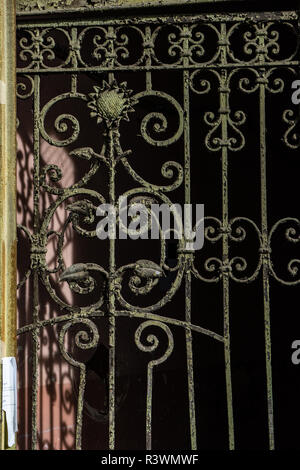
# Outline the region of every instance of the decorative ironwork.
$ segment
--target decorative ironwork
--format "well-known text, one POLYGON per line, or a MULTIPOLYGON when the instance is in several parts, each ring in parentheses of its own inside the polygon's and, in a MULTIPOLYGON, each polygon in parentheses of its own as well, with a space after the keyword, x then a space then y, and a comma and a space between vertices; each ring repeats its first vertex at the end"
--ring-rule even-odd
MULTIPOLYGON (((160 0, 89 0, 16 0, 17 13, 30 12, 34 13, 61 10, 70 8, 81 9, 88 9, 108 7, 137 6, 152 6, 156 4, 159 4, 160 0)), ((178 2, 179 4, 198 2, 202 3, 202 0, 164 0, 165 4, 178 2)), ((214 0, 217 1, 228 1, 226 0, 214 0)))
MULTIPOLYGON (((284 70, 294 76, 299 66, 298 17, 295 12, 264 13, 262 20, 258 15, 245 14, 246 24, 239 15, 230 14, 158 18, 96 19, 75 21, 70 25, 67 20, 41 21, 20 25, 18 29, 19 58, 18 73, 20 80, 18 90, 20 99, 33 99, 34 129, 34 229, 32 234, 24 225, 20 227, 31 242, 31 265, 25 277, 34 276, 36 290, 40 280, 62 313, 56 317, 44 320, 38 316, 38 295, 36 295, 33 322, 20 328, 18 334, 32 333, 34 348, 32 447, 37 448, 37 419, 36 402, 38 383, 37 369, 39 344, 38 331, 49 325, 62 325, 58 339, 62 355, 69 364, 80 369, 76 433, 76 448, 81 449, 82 412, 85 389, 85 364, 74 359, 65 349, 64 339, 71 326, 79 324, 89 329, 89 334, 84 330, 77 334, 76 343, 79 348, 96 347, 99 337, 95 319, 107 316, 109 325, 109 448, 115 447, 115 359, 116 319, 123 316, 143 320, 135 333, 135 344, 142 352, 153 352, 159 346, 155 334, 148 334, 146 347, 141 338, 143 331, 152 327, 162 329, 167 336, 167 347, 162 357, 148 362, 146 409, 146 448, 151 449, 152 392, 154 368, 169 358, 174 348, 173 326, 185 329, 191 448, 197 449, 192 341, 193 331, 223 343, 227 398, 229 449, 235 448, 231 374, 230 343, 229 283, 251 283, 262 274, 264 298, 265 350, 268 408, 269 446, 274 448, 269 281, 270 277, 285 285, 299 285, 299 258, 289 261, 285 279, 277 271, 273 263, 272 240, 278 229, 285 225, 286 240, 294 244, 299 242, 299 219, 287 216, 269 227, 267 213, 266 159, 266 95, 281 94, 285 83, 276 72, 284 70), (141 198, 172 204, 172 192, 184 187, 184 203, 191 203, 190 96, 207 96, 213 89, 218 97, 218 109, 204 111, 201 123, 207 130, 204 141, 206 151, 221 157, 222 193, 222 215, 206 215, 205 240, 207 244, 222 243, 222 255, 207 258, 201 268, 196 262, 198 255, 184 250, 183 241, 178 245, 176 266, 170 267, 166 260, 166 241, 161 238, 160 261, 142 260, 123 266, 116 266, 116 240, 110 240, 108 269, 93 263, 77 263, 66 267, 62 256, 66 230, 69 225, 82 237, 95 238, 95 209, 100 203, 109 202, 117 207, 120 197, 126 195, 130 201, 141 198), (244 128, 247 121, 247 111, 232 106, 230 99, 235 78, 240 92, 259 96, 260 185, 261 191, 260 208, 261 224, 244 216, 230 218, 228 162, 232 152, 237 154, 245 148, 246 140, 244 128), (151 148, 170 148, 179 141, 183 144, 183 161, 166 161, 160 170, 167 183, 158 185, 146 180, 134 168, 132 157, 135 148, 123 150, 121 145, 127 142, 120 126, 122 120, 131 120, 136 108, 146 98, 151 98, 151 105, 159 99, 172 109, 178 125, 168 134, 168 119, 163 109, 150 111, 140 122, 140 135, 151 148), (81 127, 77 116, 66 113, 60 114, 54 121, 55 132, 50 132, 46 122, 58 103, 77 101, 90 112, 91 121, 97 120, 103 141, 101 150, 89 146, 72 149, 69 154, 74 160, 83 159, 90 165, 85 175, 68 188, 60 184, 63 174, 61 168, 55 164, 44 165, 40 171, 40 138, 56 148, 69 146, 77 141, 81 127), (193 323, 190 293, 193 278, 202 283, 222 283, 224 332, 219 334, 193 323), (54 232, 49 227, 56 210, 71 198, 76 200, 68 204, 66 220, 61 231, 54 233, 58 239, 57 264, 54 270, 48 267, 46 257, 48 238, 54 232), (59 273, 61 282, 67 282, 72 291, 84 295, 98 290, 98 300, 84 307, 72 306, 59 295, 50 279, 53 272, 59 273), (182 72, 182 101, 153 85, 152 74, 159 71, 182 72), (158 301, 147 306, 136 305, 126 297, 124 286, 137 295, 150 295, 161 277, 173 273, 174 277, 167 291, 158 301), (41 78, 46 74, 62 74, 69 77, 69 89, 45 102, 41 100, 41 78), (246 240, 249 232, 255 233, 258 245, 256 265, 250 273, 246 258, 231 255, 231 246, 246 240), (160 310, 173 299, 181 285, 185 286, 185 320, 160 315, 160 310), (120 166, 124 168, 134 183, 134 188, 118 195, 115 177, 120 166), (140 73, 145 81, 143 90, 130 90, 122 78, 122 72, 140 73), (108 174, 108 196, 88 187, 88 183, 101 171, 108 174), (294 42, 289 50, 280 50, 280 27, 294 34, 294 42), (98 84, 86 92, 80 91, 81 73, 94 74, 98 84), (39 196, 42 191, 55 197, 43 214, 39 207, 39 196), (231 48, 235 36, 242 44, 241 48, 231 48), (94 277, 97 272, 102 278, 100 289, 94 277), (58 46, 59 39, 64 45, 64 51, 58 46), (168 46, 162 49, 162 37, 168 46)), ((287 126, 283 138, 288 148, 299 148, 299 142, 294 135, 297 118, 290 109, 283 112, 282 121, 287 126)), ((21 2, 20 5, 44 7, 44 2, 21 2)))
POLYGON ((29 11, 37 9, 38 10, 45 10, 50 9, 61 8, 65 6, 71 6, 74 2, 74 0, 17 0, 17 7, 19 11, 29 11))
POLYGON ((1 300, 0 313, 0 356, 1 360, 0 375, 0 450, 8 449, 8 442, 13 438, 8 436, 6 420, 8 419, 5 412, 7 400, 3 395, 5 379, 3 375, 3 358, 16 356, 17 305, 15 292, 16 278, 17 235, 16 228, 16 179, 15 175, 16 161, 16 134, 15 130, 16 114, 16 98, 15 94, 16 78, 16 59, 15 52, 16 42, 15 7, 14 2, 3 0, 1 4, 0 17, 0 48, 1 52, 0 69, 0 107, 1 111, 0 128, 1 141, 0 146, 1 173, 0 182, 1 197, 0 210, 0 236, 1 252, 0 267, 1 277, 0 296, 1 300))

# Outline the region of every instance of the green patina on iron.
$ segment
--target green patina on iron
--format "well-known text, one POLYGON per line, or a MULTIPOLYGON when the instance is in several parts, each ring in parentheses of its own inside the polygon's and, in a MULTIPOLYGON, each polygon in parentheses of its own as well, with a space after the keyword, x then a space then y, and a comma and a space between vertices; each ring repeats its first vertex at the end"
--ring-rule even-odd
MULTIPOLYGON (((80 369, 80 377, 76 426, 76 448, 81 449, 83 407, 86 378, 86 364, 77 361, 65 350, 65 336, 73 325, 81 324, 87 328, 76 335, 76 345, 83 349, 95 347, 100 337, 93 318, 107 316, 109 324, 109 449, 115 448, 115 362, 116 318, 124 316, 143 320, 135 334, 135 346, 146 353, 155 351, 160 341, 151 331, 144 345, 141 338, 145 329, 161 329, 166 336, 167 346, 163 356, 148 363, 146 409, 146 449, 152 449, 152 407, 153 369, 169 358, 174 348, 172 325, 185 329, 191 450, 197 449, 197 435, 195 407, 192 332, 204 334, 224 344, 224 358, 227 400, 229 448, 235 448, 230 353, 229 287, 231 282, 251 283, 262 273, 264 300, 265 342, 268 408, 269 447, 274 448, 269 281, 270 276, 285 285, 296 285, 300 280, 282 280, 273 267, 271 247, 272 237, 277 228, 285 223, 299 227, 298 219, 284 218, 269 229, 267 219, 266 151, 266 94, 280 93, 283 88, 283 80, 273 77, 274 70, 285 67, 296 73, 300 64, 297 52, 285 58, 275 59, 279 36, 270 32, 274 25, 287 21, 295 35, 299 35, 296 11, 275 13, 249 13, 147 16, 119 18, 88 18, 71 21, 63 17, 54 21, 36 19, 18 26, 19 56, 26 65, 20 65, 18 71, 20 78, 18 93, 20 99, 34 98, 34 233, 21 226, 32 244, 30 269, 21 284, 32 274, 34 278, 34 317, 32 323, 19 329, 19 334, 31 333, 34 345, 33 370, 32 448, 37 448, 37 405, 39 330, 49 325, 61 325, 58 341, 61 353, 68 363, 80 369), (166 240, 161 240, 160 261, 140 260, 125 266, 116 266, 115 240, 110 240, 108 271, 94 263, 79 263, 66 267, 62 255, 66 228, 70 226, 83 237, 96 237, 96 231, 83 228, 80 223, 94 223, 96 204, 106 202, 117 206, 119 198, 116 189, 116 171, 121 164, 137 187, 126 192, 129 202, 152 201, 172 204, 172 191, 184 187, 185 203, 191 203, 190 120, 190 92, 203 96, 211 90, 211 81, 201 77, 202 71, 209 71, 217 84, 219 107, 217 111, 204 111, 204 121, 209 129, 204 139, 206 150, 221 158, 222 217, 206 216, 205 236, 207 242, 222 242, 222 256, 205 260, 205 276, 195 266, 193 253, 184 249, 184 242, 179 243, 176 266, 172 270, 176 276, 161 300, 147 307, 133 305, 123 297, 122 287, 129 273, 129 287, 136 296, 149 294, 160 278, 172 271, 166 263, 166 240), (259 94, 261 217, 260 225, 245 217, 229 219, 228 184, 228 160, 230 152, 240 152, 245 146, 243 127, 248 117, 245 112, 231 107, 230 97, 233 76, 240 70, 249 70, 253 79, 241 78, 238 85, 241 92, 259 94), (40 137, 54 147, 64 147, 78 140, 80 128, 77 118, 71 114, 61 114, 55 121, 56 132, 62 134, 71 131, 69 136, 60 141, 47 132, 45 122, 48 113, 56 103, 72 99, 79 100, 90 112, 90 118, 103 127, 104 145, 99 153, 90 147, 77 148, 71 152, 72 157, 85 159, 90 166, 86 174, 70 188, 53 185, 62 179, 62 169, 52 163, 40 169, 40 137), (163 138, 168 122, 164 112, 150 111, 140 123, 140 134, 146 143, 153 147, 166 148, 182 139, 184 164, 168 160, 160 170, 168 184, 156 185, 147 181, 135 171, 129 156, 134 148, 123 150, 121 144, 126 140, 120 129, 120 122, 131 117, 138 102, 146 97, 159 98, 172 107, 178 119, 178 126, 171 137, 163 138), (45 262, 51 220, 59 206, 70 198, 79 196, 85 198, 67 205, 65 226, 58 234, 57 268, 61 282, 66 281, 73 291, 83 294, 91 293, 97 285, 92 273, 100 272, 103 282, 98 302, 85 307, 73 307, 58 296, 50 281, 51 271, 45 262), (192 323, 191 292, 192 279, 210 283, 222 282, 224 327, 222 336, 192 323), (246 234, 243 223, 248 223, 256 233, 260 245, 257 265, 252 275, 243 275, 247 265, 245 258, 230 256, 230 243, 244 241, 246 234), (152 71, 182 72, 182 104, 169 94, 153 88, 152 71), (43 105, 41 99, 41 75, 64 74, 70 78, 70 91, 56 96, 43 105), (183 283, 185 290, 185 319, 180 321, 160 315, 160 309, 172 299, 183 283), (50 320, 40 320, 38 286, 40 280, 61 311, 62 315, 50 320), (130 54, 126 40, 117 36, 124 25, 140 36, 142 51, 138 59, 130 64, 122 62, 122 54, 130 54), (168 35, 170 58, 177 54, 176 61, 163 62, 156 53, 157 35, 170 25, 176 28, 177 34, 168 35), (109 79, 85 94, 78 91, 78 81, 82 72, 107 73, 109 79), (249 61, 236 58, 230 48, 232 34, 242 24, 247 24, 252 33, 243 34, 244 54, 252 55, 249 61), (86 188, 87 184, 100 168, 108 174, 109 196, 107 202, 102 195, 86 188), (145 89, 141 91, 130 90, 116 75, 123 71, 132 71, 142 74, 145 80, 145 89), (203 23, 218 37, 216 51, 209 61, 205 59, 204 33, 195 29, 203 23), (58 27, 68 44, 67 56, 58 66, 49 64, 55 57, 55 31, 58 27), (82 51, 85 36, 92 27, 95 31, 92 53, 99 63, 91 65, 85 61, 82 51), (39 211, 40 190, 57 196, 43 215, 39 211)), ((300 148, 293 135, 298 118, 288 109, 282 117, 286 127, 283 139, 288 148, 300 148)), ((20 1, 21 8, 72 6, 72 1, 20 1)), ((286 231, 287 240, 294 242, 298 240, 294 226, 286 231)), ((288 267, 291 276, 297 276, 296 260, 292 260, 288 267)))

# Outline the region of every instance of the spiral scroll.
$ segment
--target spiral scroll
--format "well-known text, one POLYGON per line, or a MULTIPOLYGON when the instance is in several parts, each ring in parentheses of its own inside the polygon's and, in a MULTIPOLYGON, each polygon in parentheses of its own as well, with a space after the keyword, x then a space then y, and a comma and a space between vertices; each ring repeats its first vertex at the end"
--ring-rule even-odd
POLYGON ((141 335, 146 328, 155 326, 162 329, 166 333, 168 340, 167 348, 164 354, 159 358, 152 360, 148 363, 147 380, 147 388, 146 411, 146 449, 151 450, 152 438, 151 436, 152 432, 152 400, 153 378, 153 367, 165 362, 171 354, 174 348, 174 343, 173 336, 169 328, 166 324, 156 321, 149 320, 141 324, 135 332, 135 342, 137 346, 141 351, 153 353, 158 348, 159 342, 158 338, 153 334, 149 334, 146 338, 148 345, 144 345, 141 341, 141 335))
POLYGON ((148 91, 144 91, 135 95, 135 99, 140 99, 144 97, 152 96, 165 99, 168 102, 176 109, 178 116, 179 121, 178 128, 175 134, 171 137, 167 139, 163 140, 157 140, 153 138, 149 135, 148 128, 150 122, 154 120, 153 128, 154 132, 159 133, 165 132, 168 126, 167 119, 165 115, 159 112, 152 112, 146 115, 143 119, 141 125, 141 133, 146 142, 151 145, 160 147, 163 146, 168 146, 176 142, 181 136, 183 132, 183 112, 182 108, 178 102, 173 97, 166 93, 161 91, 150 90, 148 91))
POLYGON ((74 319, 66 323, 62 328, 59 335, 59 345, 61 353, 65 360, 70 364, 80 369, 80 377, 78 398, 76 436, 76 450, 81 450, 82 421, 83 403, 86 381, 86 367, 84 363, 77 361, 69 355, 64 346, 64 341, 67 331, 73 326, 77 324, 83 324, 90 328, 91 338, 90 338, 88 333, 84 330, 78 332, 75 337, 75 343, 77 347, 83 350, 95 348, 99 341, 99 335, 97 327, 90 319, 84 318, 74 319))

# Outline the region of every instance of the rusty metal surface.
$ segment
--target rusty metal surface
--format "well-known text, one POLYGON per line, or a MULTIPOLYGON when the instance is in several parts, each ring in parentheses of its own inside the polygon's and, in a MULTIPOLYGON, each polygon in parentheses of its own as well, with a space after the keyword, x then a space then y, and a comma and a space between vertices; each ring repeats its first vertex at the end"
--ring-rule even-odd
MULTIPOLYGON (((46 12, 64 10, 71 10, 75 9, 90 10, 107 8, 111 9, 115 8, 132 7, 143 6, 141 7, 156 6, 175 5, 208 4, 223 3, 231 0, 16 0, 17 9, 17 13, 29 13, 46 12)), ((237 0, 242 1, 244 0, 237 0)))
MULTIPOLYGON (((147 388, 145 402, 145 448, 152 449, 153 372, 158 365, 169 359, 175 348, 172 328, 177 325, 185 331, 190 445, 193 450, 197 448, 197 430, 195 406, 192 332, 196 332, 224 345, 224 363, 226 386, 229 449, 235 449, 235 430, 232 395, 230 316, 230 284, 250 284, 261 276, 263 289, 267 409, 269 448, 274 449, 273 396, 271 355, 269 278, 283 285, 299 285, 296 257, 288 263, 288 280, 277 273, 272 261, 272 238, 278 227, 286 224, 286 239, 292 243, 298 242, 299 219, 284 217, 269 227, 267 215, 266 150, 266 95, 272 96, 283 91, 285 82, 275 74, 283 68, 295 76, 299 66, 298 38, 299 32, 297 12, 280 12, 260 15, 242 13, 210 15, 162 16, 90 19, 79 19, 70 23, 67 18, 27 22, 18 26, 19 64, 19 99, 33 99, 34 163, 34 226, 32 232, 21 226, 31 245, 31 262, 29 271, 20 285, 33 275, 35 288, 33 321, 19 329, 18 335, 30 334, 33 341, 33 365, 32 449, 38 447, 37 410, 39 331, 47 326, 62 325, 57 339, 62 356, 70 365, 79 370, 78 401, 76 424, 76 448, 81 449, 83 411, 86 380, 86 365, 72 356, 65 346, 66 335, 74 325, 82 325, 83 330, 76 335, 76 346, 82 349, 94 348, 100 338, 95 320, 100 317, 106 318, 109 325, 109 449, 115 449, 116 384, 115 380, 117 320, 122 317, 143 320, 135 333, 134 340, 138 350, 150 354, 156 350, 159 342, 155 334, 148 335, 145 345, 141 339, 145 328, 160 329, 166 336, 166 349, 159 359, 149 360, 147 368, 147 388), (221 243, 223 254, 206 259, 201 270, 196 266, 194 254, 178 246, 176 267, 167 265, 165 240, 161 240, 160 262, 153 267, 153 260, 139 260, 127 265, 117 265, 116 240, 110 240, 108 268, 94 263, 76 263, 67 267, 62 256, 66 230, 69 226, 85 239, 97 237, 93 227, 96 205, 105 201, 117 206, 121 195, 116 184, 117 171, 123 168, 135 186, 124 193, 130 198, 142 196, 172 205, 172 192, 184 187, 184 203, 191 201, 191 160, 190 117, 191 95, 198 98, 209 93, 214 89, 219 104, 216 110, 205 109, 202 117, 208 133, 203 137, 206 153, 220 157, 221 189, 221 214, 206 215, 206 243, 221 243), (230 218, 228 160, 243 150, 247 141, 242 128, 247 121, 247 112, 231 101, 233 80, 239 73, 238 88, 243 93, 259 97, 260 222, 244 216, 230 218), (130 154, 135 152, 135 141, 129 149, 121 127, 122 120, 133 120, 138 104, 147 97, 153 100, 159 98, 172 108, 178 122, 174 133, 163 139, 169 123, 163 111, 151 111, 141 120, 139 136, 153 149, 170 147, 178 142, 182 142, 181 161, 167 161, 160 170, 168 184, 154 184, 135 171, 130 154), (54 121, 55 135, 47 130, 46 121, 48 114, 57 103, 78 100, 90 114, 91 125, 96 121, 103 141, 101 148, 91 148, 88 141, 85 147, 73 148, 70 154, 73 158, 86 160, 89 167, 84 176, 69 188, 59 183, 63 175, 62 168, 53 164, 44 165, 40 171, 40 143, 42 139, 55 148, 68 147, 77 141, 81 128, 78 118, 70 113, 60 114, 54 121), (192 317, 191 296, 192 279, 202 283, 220 283, 222 290, 223 333, 212 331, 195 324, 192 317), (74 292, 85 296, 97 289, 94 276, 98 273, 102 279, 97 301, 84 307, 71 305, 58 295, 51 279, 53 272, 59 273, 60 279, 74 292), (124 297, 123 290, 126 281, 133 295, 145 296, 151 294, 157 284, 157 273, 176 273, 170 287, 160 300, 147 306, 137 305, 124 297), (48 238, 53 232, 49 227, 54 214, 70 197, 73 201, 67 208, 63 229, 55 234, 58 238, 57 263, 54 271, 47 266, 46 257, 48 238), (247 261, 244 257, 231 255, 231 245, 245 241, 247 230, 254 230, 259 246, 256 266, 251 273, 247 273, 247 261), (181 72, 182 101, 153 87, 153 74, 162 71, 181 72), (44 103, 41 79, 46 74, 68 76, 68 89, 44 103), (171 301, 182 285, 185 290, 185 320, 165 316, 159 312, 171 301), (39 284, 43 286, 61 311, 58 316, 45 320, 39 317, 39 284), (294 40, 293 52, 279 57, 279 34, 277 30, 282 25, 292 32, 294 40), (144 79, 143 90, 131 90, 122 79, 123 72, 134 72, 144 79), (102 171, 107 175, 107 196, 103 196, 101 187, 96 191, 88 188, 88 183, 102 171), (98 85, 83 92, 81 88, 81 73, 96 73, 98 85), (56 198, 42 214, 38 203, 41 191, 52 195, 56 198), (56 35, 57 31, 64 36, 65 52, 57 58, 56 35), (243 49, 235 53, 231 46, 232 36, 238 33, 243 49), (166 55, 162 59, 158 44, 160 35, 168 40, 166 55), (205 39, 208 29, 214 40, 206 56, 205 39), (137 50, 127 38, 132 33, 140 46, 137 50), (83 44, 91 33, 92 39, 88 48, 83 44)), ((283 139, 288 150, 300 148, 292 136, 298 117, 286 109, 283 119, 286 125, 283 139)))

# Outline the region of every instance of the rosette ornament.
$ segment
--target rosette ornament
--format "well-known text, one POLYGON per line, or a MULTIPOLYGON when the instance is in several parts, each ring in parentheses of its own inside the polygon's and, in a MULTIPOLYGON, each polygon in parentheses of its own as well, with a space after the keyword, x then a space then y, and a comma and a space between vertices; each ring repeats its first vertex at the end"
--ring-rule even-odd
POLYGON ((127 88, 127 83, 125 82, 118 84, 115 80, 110 84, 103 80, 102 87, 94 86, 94 93, 89 94, 91 101, 88 102, 88 106, 91 110, 90 116, 97 118, 97 123, 104 122, 108 128, 112 127, 114 125, 118 125, 121 120, 129 121, 128 113, 134 111, 133 107, 137 102, 136 98, 131 97, 132 91, 127 88))

